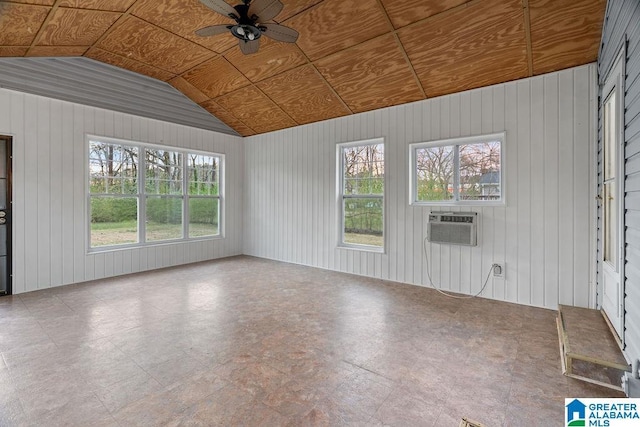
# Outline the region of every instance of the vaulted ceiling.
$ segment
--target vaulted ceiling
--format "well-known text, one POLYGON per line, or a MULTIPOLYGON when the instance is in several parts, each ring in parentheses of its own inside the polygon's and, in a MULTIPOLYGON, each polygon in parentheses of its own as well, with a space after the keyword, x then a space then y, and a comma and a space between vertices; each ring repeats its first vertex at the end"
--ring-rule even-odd
MULTIPOLYGON (((297 30, 301 34, 296 44, 278 43, 262 37, 259 53, 244 56, 232 35, 226 34, 203 38, 194 35, 195 30, 209 25, 226 24, 233 21, 211 11, 196 0, 0 0, 0 57, 84 56, 146 75, 167 82, 242 135, 247 136, 424 99, 554 71, 596 61, 607 0, 282 0, 285 6, 274 21, 297 30)), ((232 5, 241 1, 227 0, 232 5)))

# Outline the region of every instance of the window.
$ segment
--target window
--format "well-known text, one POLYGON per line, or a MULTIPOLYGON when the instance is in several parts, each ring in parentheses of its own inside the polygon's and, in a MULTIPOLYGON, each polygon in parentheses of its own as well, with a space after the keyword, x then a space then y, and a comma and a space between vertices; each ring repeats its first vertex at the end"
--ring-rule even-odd
POLYGON ((220 236, 221 198, 220 184, 222 163, 222 156, 208 153, 201 153, 122 142, 103 138, 89 138, 89 245, 91 249, 179 240, 184 239, 220 236))
POLYGON ((188 154, 187 159, 188 165, 187 167, 189 227, 189 238, 218 235, 219 231, 220 193, 220 158, 212 155, 196 154, 188 154))
POLYGON ((150 242, 183 238, 183 179, 182 154, 178 152, 145 148, 145 185, 144 189, 145 197, 145 217, 146 241, 150 242))
POLYGON ((382 251, 384 244, 384 147, 381 140, 344 144, 338 146, 339 193, 340 205, 341 232, 340 241, 341 246, 354 247, 382 251))
POLYGON ((603 184, 604 192, 603 215, 604 230, 603 241, 604 239, 603 252, 604 260, 617 268, 617 232, 616 209, 617 205, 616 178, 618 166, 617 155, 618 136, 619 132, 616 125, 616 92, 614 89, 608 96, 604 102, 603 115, 603 155, 604 159, 603 172, 603 184))
POLYGON ((503 151, 504 133, 474 137, 461 138, 424 143, 412 144, 410 149, 411 159, 411 200, 413 204, 504 204, 503 163, 503 151))
POLYGON ((138 200, 139 196, 138 183, 138 147, 95 141, 90 141, 90 152, 89 159, 90 181, 89 185, 90 201, 91 247, 139 243, 138 212, 138 200))

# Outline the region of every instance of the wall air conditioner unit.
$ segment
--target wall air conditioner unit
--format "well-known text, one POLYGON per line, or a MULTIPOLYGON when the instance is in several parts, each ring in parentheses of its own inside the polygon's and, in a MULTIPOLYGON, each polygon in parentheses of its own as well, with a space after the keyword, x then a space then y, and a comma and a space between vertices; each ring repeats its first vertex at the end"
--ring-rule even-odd
POLYGON ((445 244, 477 246, 477 219, 478 217, 476 212, 430 212, 427 233, 428 241, 434 243, 445 244))

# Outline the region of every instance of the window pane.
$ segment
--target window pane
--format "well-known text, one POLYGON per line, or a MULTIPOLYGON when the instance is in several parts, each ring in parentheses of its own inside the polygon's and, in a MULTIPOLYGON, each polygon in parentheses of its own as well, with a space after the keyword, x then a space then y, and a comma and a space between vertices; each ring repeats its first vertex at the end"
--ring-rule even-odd
POLYGON ((344 217, 343 221, 344 227, 344 243, 369 245, 383 247, 383 199, 379 197, 374 198, 345 198, 343 207, 344 217))
POLYGON ((460 177, 459 194, 459 200, 499 200, 501 196, 500 177, 501 170, 500 159, 500 151, 501 149, 499 140, 491 142, 465 145, 459 146, 460 177))
POLYGON ((111 194, 137 194, 138 151, 136 147, 132 147, 96 141, 90 141, 89 165, 90 181, 90 192, 94 194, 98 193, 111 194))
POLYGON ((177 152, 152 149, 145 149, 146 160, 145 189, 148 194, 175 195, 182 194, 182 154, 177 152))
POLYGON ((91 201, 90 246, 95 247, 117 245, 134 243, 138 243, 138 231, 137 218, 138 214, 137 197, 122 197, 92 196, 90 200, 91 201))
POLYGON ((436 201, 449 200, 453 199, 454 161, 454 146, 441 146, 437 147, 419 148, 415 150, 416 172, 416 200, 421 201, 436 201))
POLYGON ((219 199, 215 198, 189 198, 189 237, 197 237, 219 235, 219 199))
POLYGON ((617 272, 617 230, 616 209, 617 203, 615 191, 615 182, 604 183, 604 210, 603 214, 604 230, 604 260, 612 264, 617 272))
POLYGON ((616 156, 617 140, 615 106, 616 92, 613 92, 606 101, 604 107, 604 129, 603 133, 604 139, 604 179, 607 180, 613 178, 616 173, 616 156))
POLYGON ((219 195, 219 179, 220 161, 219 157, 204 155, 188 154, 187 163, 188 161, 188 190, 190 195, 219 195))
POLYGON ((181 238, 183 237, 182 215, 182 208, 183 198, 179 197, 146 197, 146 241, 157 241, 181 238))
POLYGON ((343 165, 344 177, 343 188, 344 194, 351 195, 359 194, 364 195, 371 194, 382 195, 384 192, 384 150, 382 144, 373 144, 353 147, 345 147, 343 150, 343 165))

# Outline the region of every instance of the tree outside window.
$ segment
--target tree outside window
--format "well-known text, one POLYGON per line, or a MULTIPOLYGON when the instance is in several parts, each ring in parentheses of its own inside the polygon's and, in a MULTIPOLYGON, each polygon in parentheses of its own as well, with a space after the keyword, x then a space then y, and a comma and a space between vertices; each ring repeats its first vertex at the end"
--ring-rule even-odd
POLYGON ((413 170, 412 171, 412 203, 443 203, 448 204, 462 202, 498 202, 503 201, 502 169, 502 143, 504 138, 502 134, 481 137, 463 138, 447 141, 428 143, 413 144, 411 148, 413 170))
POLYGON ((200 238, 220 235, 221 192, 220 187, 222 157, 218 155, 190 152, 174 149, 166 149, 136 144, 128 144, 98 138, 89 140, 89 210, 90 248, 140 244, 189 238, 200 238))
POLYGON ((342 202, 341 207, 341 217, 342 223, 341 244, 348 246, 360 246, 378 248, 384 248, 384 146, 380 141, 375 143, 351 144, 339 145, 340 158, 341 182, 340 190, 342 202))

